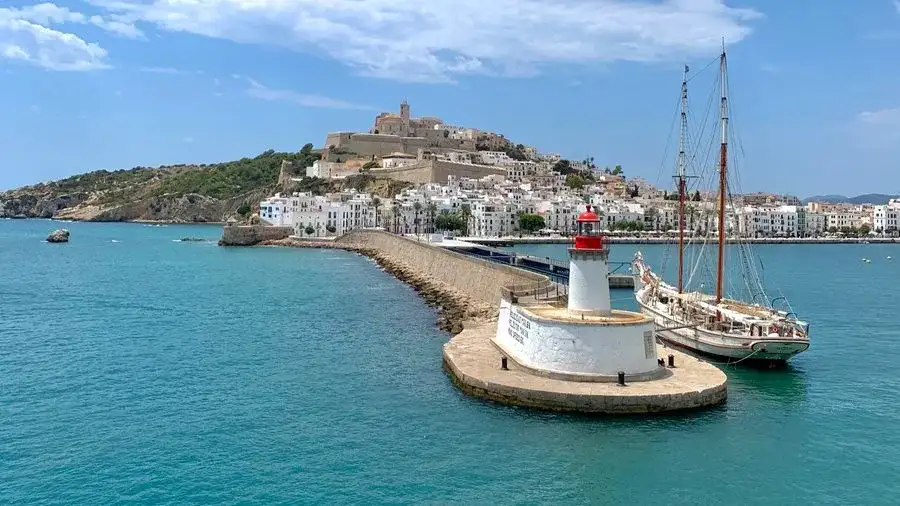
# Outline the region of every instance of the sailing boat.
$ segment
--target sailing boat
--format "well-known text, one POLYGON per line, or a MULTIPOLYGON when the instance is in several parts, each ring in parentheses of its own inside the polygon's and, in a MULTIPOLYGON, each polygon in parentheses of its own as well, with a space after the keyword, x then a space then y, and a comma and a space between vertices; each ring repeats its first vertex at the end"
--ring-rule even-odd
MULTIPOLYGON (((770 300, 757 276, 756 283, 760 291, 751 298, 762 302, 748 302, 726 297, 723 291, 725 276, 726 221, 725 217, 728 194, 728 134, 729 112, 727 94, 727 59, 724 47, 719 59, 721 88, 720 115, 721 140, 719 149, 717 218, 718 242, 715 294, 687 290, 684 278, 685 262, 685 204, 687 193, 687 158, 685 152, 687 121, 687 66, 683 73, 681 101, 681 132, 679 144, 677 181, 679 201, 678 208, 678 277, 677 286, 668 285, 644 260, 641 252, 637 252, 632 263, 632 272, 635 277, 635 297, 642 312, 655 319, 657 326, 657 337, 665 343, 726 360, 730 363, 746 361, 757 362, 782 363, 809 348, 809 324, 798 319, 787 303, 787 310, 775 309, 774 302, 783 298, 770 300)), ((744 268, 751 271, 745 261, 744 268)))

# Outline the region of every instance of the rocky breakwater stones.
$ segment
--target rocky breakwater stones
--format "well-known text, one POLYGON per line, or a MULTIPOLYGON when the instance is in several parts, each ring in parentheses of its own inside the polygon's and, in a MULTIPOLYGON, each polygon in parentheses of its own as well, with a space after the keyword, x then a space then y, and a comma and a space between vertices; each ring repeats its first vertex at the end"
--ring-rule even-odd
POLYGON ((59 229, 54 231, 47 237, 46 241, 49 243, 65 243, 69 242, 69 238, 70 234, 67 229, 59 229))

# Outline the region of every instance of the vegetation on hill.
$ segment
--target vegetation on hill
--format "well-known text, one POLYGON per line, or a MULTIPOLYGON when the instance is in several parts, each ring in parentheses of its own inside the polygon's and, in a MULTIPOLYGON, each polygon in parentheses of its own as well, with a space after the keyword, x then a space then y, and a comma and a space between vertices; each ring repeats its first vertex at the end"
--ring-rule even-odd
POLYGON ((313 144, 307 144, 297 153, 283 153, 268 150, 253 158, 245 158, 235 161, 210 165, 175 174, 165 179, 154 191, 155 195, 170 194, 180 196, 190 193, 195 193, 219 199, 226 199, 235 197, 253 190, 273 186, 277 183, 282 161, 286 160, 293 163, 295 167, 305 168, 320 158, 319 154, 313 153, 313 144))
POLYGON ((855 204, 865 204, 884 205, 888 203, 890 199, 896 198, 900 198, 900 195, 880 194, 866 194, 853 197, 848 197, 841 195, 822 195, 814 196, 801 200, 805 204, 811 202, 842 203, 855 204))

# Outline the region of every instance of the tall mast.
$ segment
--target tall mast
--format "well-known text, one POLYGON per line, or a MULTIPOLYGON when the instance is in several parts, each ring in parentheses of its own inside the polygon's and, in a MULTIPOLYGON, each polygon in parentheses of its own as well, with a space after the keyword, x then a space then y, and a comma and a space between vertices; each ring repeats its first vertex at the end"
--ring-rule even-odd
POLYGON ((719 176, 719 201, 718 230, 718 260, 717 269, 716 302, 721 302, 723 295, 724 257, 726 231, 725 226, 725 215, 727 192, 727 162, 728 140, 727 136, 728 118, 727 89, 727 67, 726 54, 723 42, 723 49, 720 59, 721 103, 721 134, 719 176))
POLYGON ((684 67, 681 91, 681 123, 679 140, 678 165, 677 179, 679 200, 678 225, 679 240, 678 245, 678 292, 683 294, 684 247, 685 211, 686 189, 686 160, 685 149, 687 126, 687 107, 688 101, 687 78, 689 68, 686 64, 684 67))

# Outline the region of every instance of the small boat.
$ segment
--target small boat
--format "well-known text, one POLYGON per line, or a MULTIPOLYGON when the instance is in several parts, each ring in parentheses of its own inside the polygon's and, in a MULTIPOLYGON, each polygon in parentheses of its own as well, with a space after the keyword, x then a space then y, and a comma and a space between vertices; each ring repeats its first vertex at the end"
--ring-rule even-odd
POLYGON ((809 348, 809 323, 799 320, 784 297, 769 299, 750 253, 750 243, 739 242, 735 248, 741 261, 736 263, 745 272, 729 280, 746 287, 750 302, 726 295, 725 251, 726 247, 726 202, 730 201, 727 178, 728 160, 728 114, 726 64, 726 54, 724 48, 720 58, 718 82, 721 86, 720 145, 715 158, 718 162, 718 200, 709 210, 711 217, 714 211, 717 218, 717 255, 715 263, 715 293, 703 293, 704 282, 695 289, 690 288, 700 265, 705 265, 710 270, 703 257, 705 252, 713 249, 702 234, 698 240, 703 242, 691 250, 699 253, 696 263, 685 280, 686 208, 689 161, 704 157, 686 157, 687 103, 688 67, 684 68, 681 99, 681 131, 676 180, 678 187, 678 285, 669 285, 645 261, 641 251, 635 254, 632 264, 632 273, 635 278, 635 298, 642 312, 656 320, 656 337, 665 343, 734 363, 747 361, 775 365, 786 361, 809 348), (775 309, 779 300, 787 310, 775 309))

